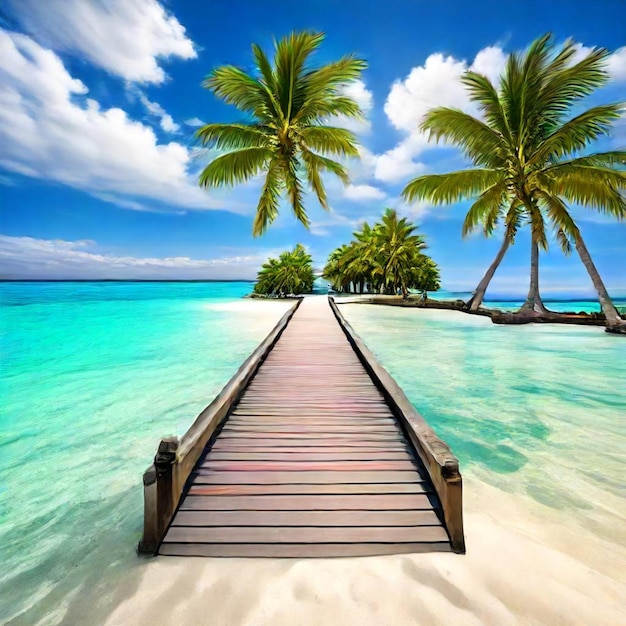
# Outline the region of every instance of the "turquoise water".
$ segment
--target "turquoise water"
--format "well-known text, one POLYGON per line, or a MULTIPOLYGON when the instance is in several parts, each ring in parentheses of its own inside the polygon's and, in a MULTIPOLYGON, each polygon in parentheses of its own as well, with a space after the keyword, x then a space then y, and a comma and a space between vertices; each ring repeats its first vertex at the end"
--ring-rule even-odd
MULTIPOLYGON (((252 291, 248 283, 4 283, 0 285, 2 307, 0 347, 2 355, 0 445, 0 623, 17 624, 55 623, 73 599, 89 591, 97 599, 106 597, 108 584, 119 574, 142 563, 134 553, 142 525, 142 472, 150 463, 161 435, 182 434, 280 317, 287 304, 241 301, 241 296, 252 291)), ((67 623, 84 623, 81 619, 66 616, 67 623)))
MULTIPOLYGON (((0 333, 2 362, 0 434, 0 622, 10 624, 86 624, 115 604, 119 582, 146 562, 133 554, 142 526, 142 476, 162 435, 182 434, 284 312, 288 303, 241 301, 252 288, 250 283, 2 283, 0 333), (84 598, 88 598, 90 619, 86 619, 84 598)), ((614 528, 624 528, 623 468, 626 440, 623 417, 626 412, 626 342, 595 328, 544 326, 502 327, 486 319, 442 311, 424 311, 342 304, 344 312, 422 412, 460 458, 463 471, 513 493, 524 494, 575 519, 609 541, 617 541, 614 528)))
MULTIPOLYGON (((562 297, 558 299, 548 295, 542 298, 547 309, 557 312, 601 312, 601 306, 596 298, 580 297, 562 297)), ((487 293, 484 303, 485 307, 505 310, 510 311, 514 311, 520 308, 524 302, 524 298, 504 297, 487 293)), ((469 292, 452 292, 444 290, 427 294, 430 298, 442 300, 453 300, 460 299, 466 301, 470 299, 472 294, 469 292)), ((626 299, 623 294, 612 297, 614 304, 621 310, 626 310, 626 299)))
POLYGON ((464 474, 476 477, 509 492, 528 496, 537 502, 554 508, 609 541, 626 541, 626 489, 623 482, 626 454, 626 339, 606 334, 602 328, 551 325, 495 326, 487 319, 450 311, 431 311, 344 303, 340 308, 355 329, 402 387, 413 404, 459 457, 464 474))

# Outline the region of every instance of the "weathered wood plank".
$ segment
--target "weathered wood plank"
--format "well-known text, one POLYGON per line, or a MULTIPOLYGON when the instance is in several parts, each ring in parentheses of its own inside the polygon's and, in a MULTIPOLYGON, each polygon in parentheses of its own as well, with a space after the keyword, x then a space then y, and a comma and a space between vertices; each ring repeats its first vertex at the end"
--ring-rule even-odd
POLYGON ((315 495, 219 496, 220 497, 188 495, 181 505, 180 510, 330 510, 432 510, 436 502, 426 494, 403 494, 315 495))
POLYGON ((346 527, 325 526, 319 527, 315 526, 301 527, 296 526, 278 527, 271 526, 225 527, 217 528, 210 526, 206 527, 184 526, 171 526, 166 535, 164 542, 183 543, 298 543, 306 544, 315 543, 356 543, 379 542, 442 542, 448 539, 446 531, 440 526, 346 527))
POLYGON ((410 511, 259 511, 189 511, 179 511, 174 525, 179 526, 219 527, 254 526, 273 526, 278 527, 301 526, 316 526, 320 527, 337 526, 353 527, 364 526, 392 527, 399 526, 442 526, 435 512, 430 510, 410 511))
MULTIPOLYGON (((272 459, 260 461, 224 460, 217 460, 210 456, 197 466, 198 471, 203 470, 248 472, 265 472, 269 471, 294 472, 325 471, 329 472, 378 471, 392 470, 413 472, 417 467, 416 463, 410 459, 396 460, 347 460, 313 461, 309 460, 291 461, 272 459)), ((255 479, 251 476, 250 481, 255 479)), ((337 474, 338 479, 342 478, 337 474)))
POLYGON ((383 461, 398 460, 405 461, 408 455, 403 451, 354 452, 347 448, 347 451, 321 453, 317 452, 306 452, 302 450, 295 452, 255 452, 251 451, 239 452, 226 452, 212 451, 207 459, 209 461, 263 461, 290 462, 339 461, 383 461))
POLYGON ((430 493, 433 489, 429 482, 422 480, 422 482, 408 483, 346 483, 324 484, 291 484, 269 485, 243 485, 239 484, 227 485, 214 485, 192 484, 189 489, 188 494, 193 495, 219 496, 224 495, 242 496, 275 495, 302 495, 311 494, 315 495, 366 494, 391 494, 430 493))
POLYGON ((446 540, 441 542, 403 543, 379 543, 309 544, 211 544, 163 543, 158 553, 165 556, 239 557, 246 558, 322 558, 345 557, 360 557, 399 554, 409 554, 431 552, 451 552, 450 542, 446 540))
POLYGON ((273 471, 240 472, 211 470, 205 470, 199 467, 191 477, 192 484, 273 484, 326 483, 330 484, 341 483, 379 483, 416 482, 419 478, 416 470, 377 471, 373 470, 367 471, 273 471))

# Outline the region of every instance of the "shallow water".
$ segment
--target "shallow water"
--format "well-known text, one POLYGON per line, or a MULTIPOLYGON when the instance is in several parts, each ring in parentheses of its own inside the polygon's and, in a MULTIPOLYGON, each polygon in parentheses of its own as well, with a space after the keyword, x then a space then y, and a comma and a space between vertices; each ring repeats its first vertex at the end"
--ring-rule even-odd
POLYGON ((450 312, 348 304, 341 306, 342 312, 407 394, 410 400, 459 458, 463 472, 513 494, 522 494, 559 512, 610 542, 626 541, 626 492, 623 481, 626 450, 626 432, 623 421, 626 410, 626 341, 595 328, 553 325, 495 326, 488 319, 450 312))
POLYGON ((74 596, 106 587, 117 574, 139 564, 134 549, 141 533, 142 499, 141 475, 153 456, 161 436, 183 433, 290 305, 284 302, 261 303, 240 300, 252 287, 245 283, 7 283, 0 285, 2 302, 1 343, 3 373, 1 385, 0 442, 0 623, 19 624, 54 623, 74 596))
MULTIPOLYGON (((182 433, 287 309, 288 303, 242 301, 250 283, 0 283, 3 406, 0 415, 0 596, 0 622, 10 624, 83 624, 85 612, 106 614, 116 602, 115 594, 133 592, 121 587, 146 565, 133 553, 142 527, 142 475, 162 435, 182 433)), ((548 507, 570 524, 576 523, 609 544, 624 541, 623 461, 626 450, 626 435, 620 421, 626 412, 626 341, 604 334, 601 329, 554 326, 494 326, 489 320, 445 311, 424 311, 342 304, 342 310, 420 410, 460 458, 464 475, 548 507)))

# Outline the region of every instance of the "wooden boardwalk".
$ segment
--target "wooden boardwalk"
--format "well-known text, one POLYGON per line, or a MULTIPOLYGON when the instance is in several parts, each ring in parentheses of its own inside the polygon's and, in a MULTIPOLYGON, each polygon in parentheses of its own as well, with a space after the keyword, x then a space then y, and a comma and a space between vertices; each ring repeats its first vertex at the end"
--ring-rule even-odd
POLYGON ((187 482, 182 499, 158 551, 162 555, 297 557, 352 556, 451 550, 441 506, 427 470, 415 454, 385 398, 364 367, 334 315, 326 298, 305 298, 264 361, 205 448, 187 482))

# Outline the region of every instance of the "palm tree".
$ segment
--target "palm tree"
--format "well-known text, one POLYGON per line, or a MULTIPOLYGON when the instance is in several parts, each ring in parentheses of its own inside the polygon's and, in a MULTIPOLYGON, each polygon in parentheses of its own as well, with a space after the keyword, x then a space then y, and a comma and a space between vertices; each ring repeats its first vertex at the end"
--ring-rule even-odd
POLYGON ((402 192, 406 200, 426 199, 439 204, 475 199, 465 219, 464 234, 481 224, 489 235, 499 221, 505 221, 505 239, 496 259, 479 285, 470 303, 472 309, 479 306, 490 279, 522 223, 531 225, 531 272, 528 298, 519 312, 527 316, 546 312, 539 293, 539 248, 547 249, 546 221, 550 224, 561 247, 568 253, 573 242, 597 290, 609 328, 625 328, 590 257, 581 234, 570 213, 567 203, 577 204, 612 215, 619 220, 626 217, 626 202, 624 198, 626 151, 622 150, 578 156, 593 141, 608 134, 615 120, 620 117, 623 104, 598 105, 572 116, 572 110, 579 101, 607 82, 608 76, 605 66, 608 50, 595 48, 583 60, 575 61, 577 47, 570 40, 556 51, 549 34, 534 42, 524 56, 510 54, 498 89, 483 75, 469 71, 462 78, 472 101, 478 104, 483 120, 455 109, 439 107, 428 112, 421 126, 434 140, 444 139, 458 146, 477 167, 446 174, 424 175, 410 182, 402 192))
POLYGON ((312 258, 301 244, 297 244, 293 251, 286 251, 280 254, 278 259, 271 258, 264 264, 258 274, 257 282, 253 291, 258 294, 275 294, 280 295, 308 293, 312 291, 314 276, 312 265, 312 258))
POLYGON ((372 228, 366 221, 358 232, 353 233, 354 238, 348 245, 344 245, 332 252, 324 269, 323 277, 331 281, 335 289, 347 291, 352 288, 362 293, 366 283, 373 291, 391 294, 395 294, 399 289, 406 298, 410 288, 429 289, 438 289, 439 274, 436 264, 422 252, 426 247, 423 236, 414 234, 417 227, 405 218, 400 218, 395 210, 387 209, 380 220, 372 228))
POLYGON ((413 234, 417 227, 405 218, 399 218, 396 209, 386 209, 380 222, 375 225, 373 236, 373 242, 378 265, 373 274, 382 276, 387 293, 395 293, 398 289, 402 290, 402 295, 406 297, 414 277, 413 270, 418 260, 417 256, 426 246, 422 236, 413 234))
POLYGON ((355 135, 347 129, 328 125, 328 121, 339 116, 360 119, 363 114, 358 104, 342 92, 343 88, 358 78, 366 67, 366 62, 350 54, 321 67, 311 66, 311 57, 325 38, 322 33, 294 33, 275 43, 273 65, 258 44, 252 46, 256 72, 249 73, 230 65, 219 67, 210 73, 203 85, 228 104, 234 105, 249 120, 241 123, 208 124, 200 128, 196 134, 202 145, 225 151, 210 162, 201 173, 199 182, 202 187, 232 186, 244 182, 264 172, 265 177, 253 226, 253 235, 260 236, 278 215, 280 197, 285 192, 296 218, 308 228, 309 222, 303 201, 306 181, 324 208, 329 209, 322 177, 323 172, 330 172, 348 184, 348 175, 343 165, 329 157, 358 157, 355 135))

